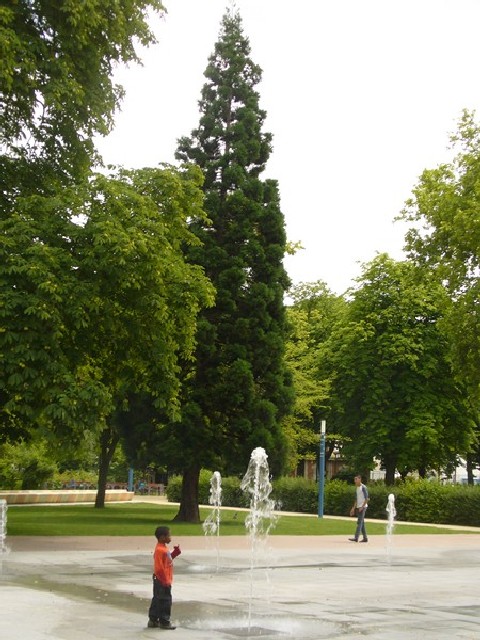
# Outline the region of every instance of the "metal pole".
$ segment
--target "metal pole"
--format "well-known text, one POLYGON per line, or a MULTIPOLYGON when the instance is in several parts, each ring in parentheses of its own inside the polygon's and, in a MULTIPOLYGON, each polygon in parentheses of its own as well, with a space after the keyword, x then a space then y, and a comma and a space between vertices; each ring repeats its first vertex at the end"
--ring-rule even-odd
POLYGON ((130 492, 134 491, 134 470, 131 466, 130 468, 128 468, 127 488, 127 490, 130 492))
POLYGON ((318 476, 318 517, 322 519, 324 508, 324 493, 325 471, 325 461, 326 421, 322 420, 320 424, 320 434, 318 476))

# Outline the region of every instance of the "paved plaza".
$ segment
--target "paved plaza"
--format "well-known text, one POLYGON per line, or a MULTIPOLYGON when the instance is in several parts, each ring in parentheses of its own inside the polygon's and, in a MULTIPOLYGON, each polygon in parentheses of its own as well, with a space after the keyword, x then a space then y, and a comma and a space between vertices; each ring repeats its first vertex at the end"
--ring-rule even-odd
POLYGON ((356 544, 338 536, 297 537, 269 536, 265 548, 253 548, 248 537, 172 537, 172 543, 180 543, 184 553, 176 559, 172 619, 177 626, 175 631, 146 628, 147 612, 151 594, 151 560, 155 537, 30 538, 14 537, 6 540, 11 551, 0 555, 0 640, 129 640, 171 637, 177 640, 235 640, 247 638, 307 640, 311 639, 432 640, 453 639, 478 640, 480 636, 480 533, 448 535, 394 535, 390 543, 385 536, 372 536, 368 544, 356 544))

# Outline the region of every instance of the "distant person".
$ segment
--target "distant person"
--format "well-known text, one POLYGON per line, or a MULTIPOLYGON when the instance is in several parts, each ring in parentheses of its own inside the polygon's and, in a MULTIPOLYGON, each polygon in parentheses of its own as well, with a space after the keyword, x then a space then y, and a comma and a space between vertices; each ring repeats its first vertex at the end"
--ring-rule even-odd
POLYGON ((368 542, 364 519, 365 519, 365 515, 368 504, 368 492, 367 487, 363 484, 361 475, 355 475, 354 482, 356 486, 356 497, 353 505, 350 511, 350 515, 353 516, 357 513, 357 524, 355 534, 353 538, 349 538, 350 541, 358 542, 360 534, 362 534, 362 540, 359 542, 368 542))
POLYGON ((157 542, 154 552, 153 592, 153 596, 148 614, 149 618, 148 625, 149 628, 155 628, 168 629, 172 630, 177 628, 170 622, 172 602, 171 588, 173 579, 173 559, 182 553, 178 544, 174 547, 171 553, 167 546, 171 540, 169 527, 163 526, 158 526, 155 531, 155 535, 157 542))

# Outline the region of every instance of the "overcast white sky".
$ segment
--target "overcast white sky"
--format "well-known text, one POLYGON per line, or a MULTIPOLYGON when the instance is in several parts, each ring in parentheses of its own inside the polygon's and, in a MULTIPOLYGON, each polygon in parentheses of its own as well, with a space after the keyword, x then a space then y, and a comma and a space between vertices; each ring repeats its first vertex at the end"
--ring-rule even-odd
MULTIPOLYGON (((360 263, 371 261, 377 252, 387 251, 392 257, 401 259, 405 227, 394 221, 423 169, 433 167, 452 157, 446 147, 463 108, 480 111, 480 0, 236 0, 255 61, 264 71, 259 89, 262 107, 268 112, 265 130, 274 134, 274 150, 264 176, 278 179, 289 241, 300 241, 305 249, 284 261, 293 283, 324 280, 335 293, 342 293, 360 273, 360 263)), ((97 143, 106 163, 131 167, 154 166, 161 162, 173 162, 177 138, 189 134, 199 121, 198 103, 208 57, 212 52, 228 0, 164 0, 168 13, 164 19, 151 22, 160 44, 140 53, 145 65, 118 71, 117 79, 127 91, 113 134, 97 143)))

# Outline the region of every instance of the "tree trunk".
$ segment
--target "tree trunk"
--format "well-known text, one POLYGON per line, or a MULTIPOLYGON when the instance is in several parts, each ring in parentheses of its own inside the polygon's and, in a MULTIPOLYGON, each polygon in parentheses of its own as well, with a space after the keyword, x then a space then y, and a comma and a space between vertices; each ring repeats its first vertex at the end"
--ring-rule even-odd
POLYGON ((390 463, 386 464, 386 471, 385 484, 388 486, 393 486, 395 483, 395 474, 396 466, 395 462, 390 463))
POLYGON ((333 453, 335 449, 336 444, 336 440, 330 443, 327 440, 326 447, 326 452, 325 459, 326 461, 330 460, 333 453))
POLYGON ((474 465, 473 458, 472 454, 468 454, 467 457, 466 461, 467 479, 467 484, 473 486, 474 484, 474 465))
POLYGON ((182 481, 182 491, 179 511, 173 520, 183 522, 196 523, 200 523, 199 502, 199 484, 200 466, 194 465, 184 471, 182 481))
POLYGON ((104 508, 105 504, 105 498, 107 478, 110 464, 119 440, 119 433, 112 427, 106 427, 102 432, 100 436, 100 449, 99 466, 98 487, 95 502, 95 508, 104 508))

